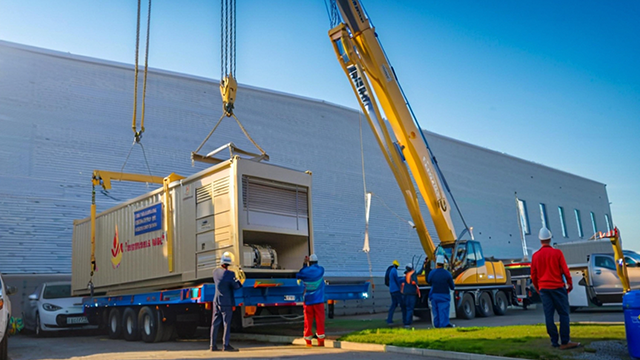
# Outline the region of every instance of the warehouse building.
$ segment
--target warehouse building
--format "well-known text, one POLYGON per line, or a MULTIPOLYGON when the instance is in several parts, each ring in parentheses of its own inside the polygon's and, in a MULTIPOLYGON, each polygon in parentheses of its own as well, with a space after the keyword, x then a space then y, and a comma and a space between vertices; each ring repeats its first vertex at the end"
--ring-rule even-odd
MULTIPOLYGON (((146 99, 145 131, 141 146, 132 146, 133 66, 31 47, 0 41, 0 272, 19 274, 68 274, 71 270, 71 238, 74 219, 88 218, 92 192, 91 175, 94 169, 143 173, 165 176, 172 172, 187 176, 208 166, 199 162, 192 165, 189 154, 195 150, 223 113, 217 81, 154 69, 149 72, 146 99)), ((318 100, 240 85, 234 111, 253 138, 270 155, 270 163, 313 173, 313 220, 316 251, 329 276, 381 276, 393 259, 409 263, 414 255, 423 253, 401 194, 365 120, 358 111, 318 100), (373 194, 370 225, 371 253, 362 252, 365 224, 364 187, 373 194)), ((474 238, 482 242, 485 255, 503 259, 523 257, 523 235, 530 253, 539 246, 536 233, 544 222, 553 232, 557 243, 586 239, 596 231, 609 230, 612 220, 605 184, 443 136, 425 132, 467 224, 473 227, 474 238)), ((97 192, 98 212, 153 189, 157 186, 116 182, 109 193, 97 192)), ((201 151, 205 153, 231 141, 244 150, 254 150, 233 120, 226 119, 201 151)), ((462 229, 461 219, 453 216, 458 232, 462 229)), ((429 223, 431 236, 438 236, 429 223)))

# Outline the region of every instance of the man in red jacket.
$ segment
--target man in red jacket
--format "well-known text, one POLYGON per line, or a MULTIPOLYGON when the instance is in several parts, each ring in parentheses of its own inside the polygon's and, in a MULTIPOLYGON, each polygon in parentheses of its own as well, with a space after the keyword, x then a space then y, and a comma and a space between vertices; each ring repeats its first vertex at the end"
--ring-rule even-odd
POLYGON ((571 349, 580 346, 580 343, 570 341, 569 311, 568 294, 573 288, 572 279, 563 254, 559 249, 552 248, 550 245, 552 234, 546 227, 542 227, 539 232, 539 237, 542 247, 532 256, 531 267, 531 278, 534 286, 541 296, 544 310, 547 331, 550 337, 551 341, 553 347, 558 347, 562 350, 571 349), (560 335, 554 321, 554 312, 558 313, 560 321, 560 335), (560 336, 560 345, 558 342, 560 336))

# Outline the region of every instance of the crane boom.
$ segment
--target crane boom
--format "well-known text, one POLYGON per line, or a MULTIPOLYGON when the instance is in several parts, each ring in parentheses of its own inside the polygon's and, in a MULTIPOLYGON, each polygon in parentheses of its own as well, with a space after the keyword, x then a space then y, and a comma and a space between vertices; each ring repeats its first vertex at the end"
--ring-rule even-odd
POLYGON ((391 168, 403 192, 407 205, 418 230, 421 242, 427 254, 432 258, 434 246, 429 233, 419 228, 424 226, 413 184, 406 169, 408 167, 416 181, 419 190, 427 205, 441 243, 453 243, 457 239, 450 213, 450 206, 432 160, 433 156, 427 147, 421 130, 414 120, 409 109, 394 73, 377 38, 376 33, 358 0, 335 0, 344 22, 330 30, 329 35, 332 40, 336 53, 344 71, 351 80, 353 88, 391 168), (379 103, 397 141, 395 144, 389 137, 387 127, 377 103, 379 103), (404 162, 396 158, 404 158, 404 162))

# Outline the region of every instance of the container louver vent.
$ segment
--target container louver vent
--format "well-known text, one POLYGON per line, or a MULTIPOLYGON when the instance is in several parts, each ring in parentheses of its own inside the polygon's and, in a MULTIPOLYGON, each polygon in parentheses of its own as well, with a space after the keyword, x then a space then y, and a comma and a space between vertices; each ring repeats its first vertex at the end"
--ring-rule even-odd
POLYGON ((242 182, 243 186, 242 188, 243 204, 245 210, 268 212, 294 216, 308 217, 307 188, 300 186, 284 183, 243 176, 242 182))
POLYGON ((196 189, 196 201, 197 203, 201 203, 212 199, 212 183, 210 183, 202 187, 196 189))

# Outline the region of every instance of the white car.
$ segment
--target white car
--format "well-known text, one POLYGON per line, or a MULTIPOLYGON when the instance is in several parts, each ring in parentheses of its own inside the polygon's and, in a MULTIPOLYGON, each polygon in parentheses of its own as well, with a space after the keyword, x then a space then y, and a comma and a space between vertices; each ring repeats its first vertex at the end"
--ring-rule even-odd
POLYGON ((11 303, 9 297, 9 295, 15 292, 15 287, 7 287, 5 283, 0 272, 0 360, 4 360, 8 359, 8 348, 9 326, 11 315, 11 303))
POLYGON ((29 304, 23 312, 23 320, 25 328, 34 332, 38 336, 42 336, 44 332, 53 331, 68 330, 89 327, 89 323, 83 312, 82 297, 71 297, 71 282, 50 282, 44 283, 37 287, 34 293, 29 296, 29 304))

